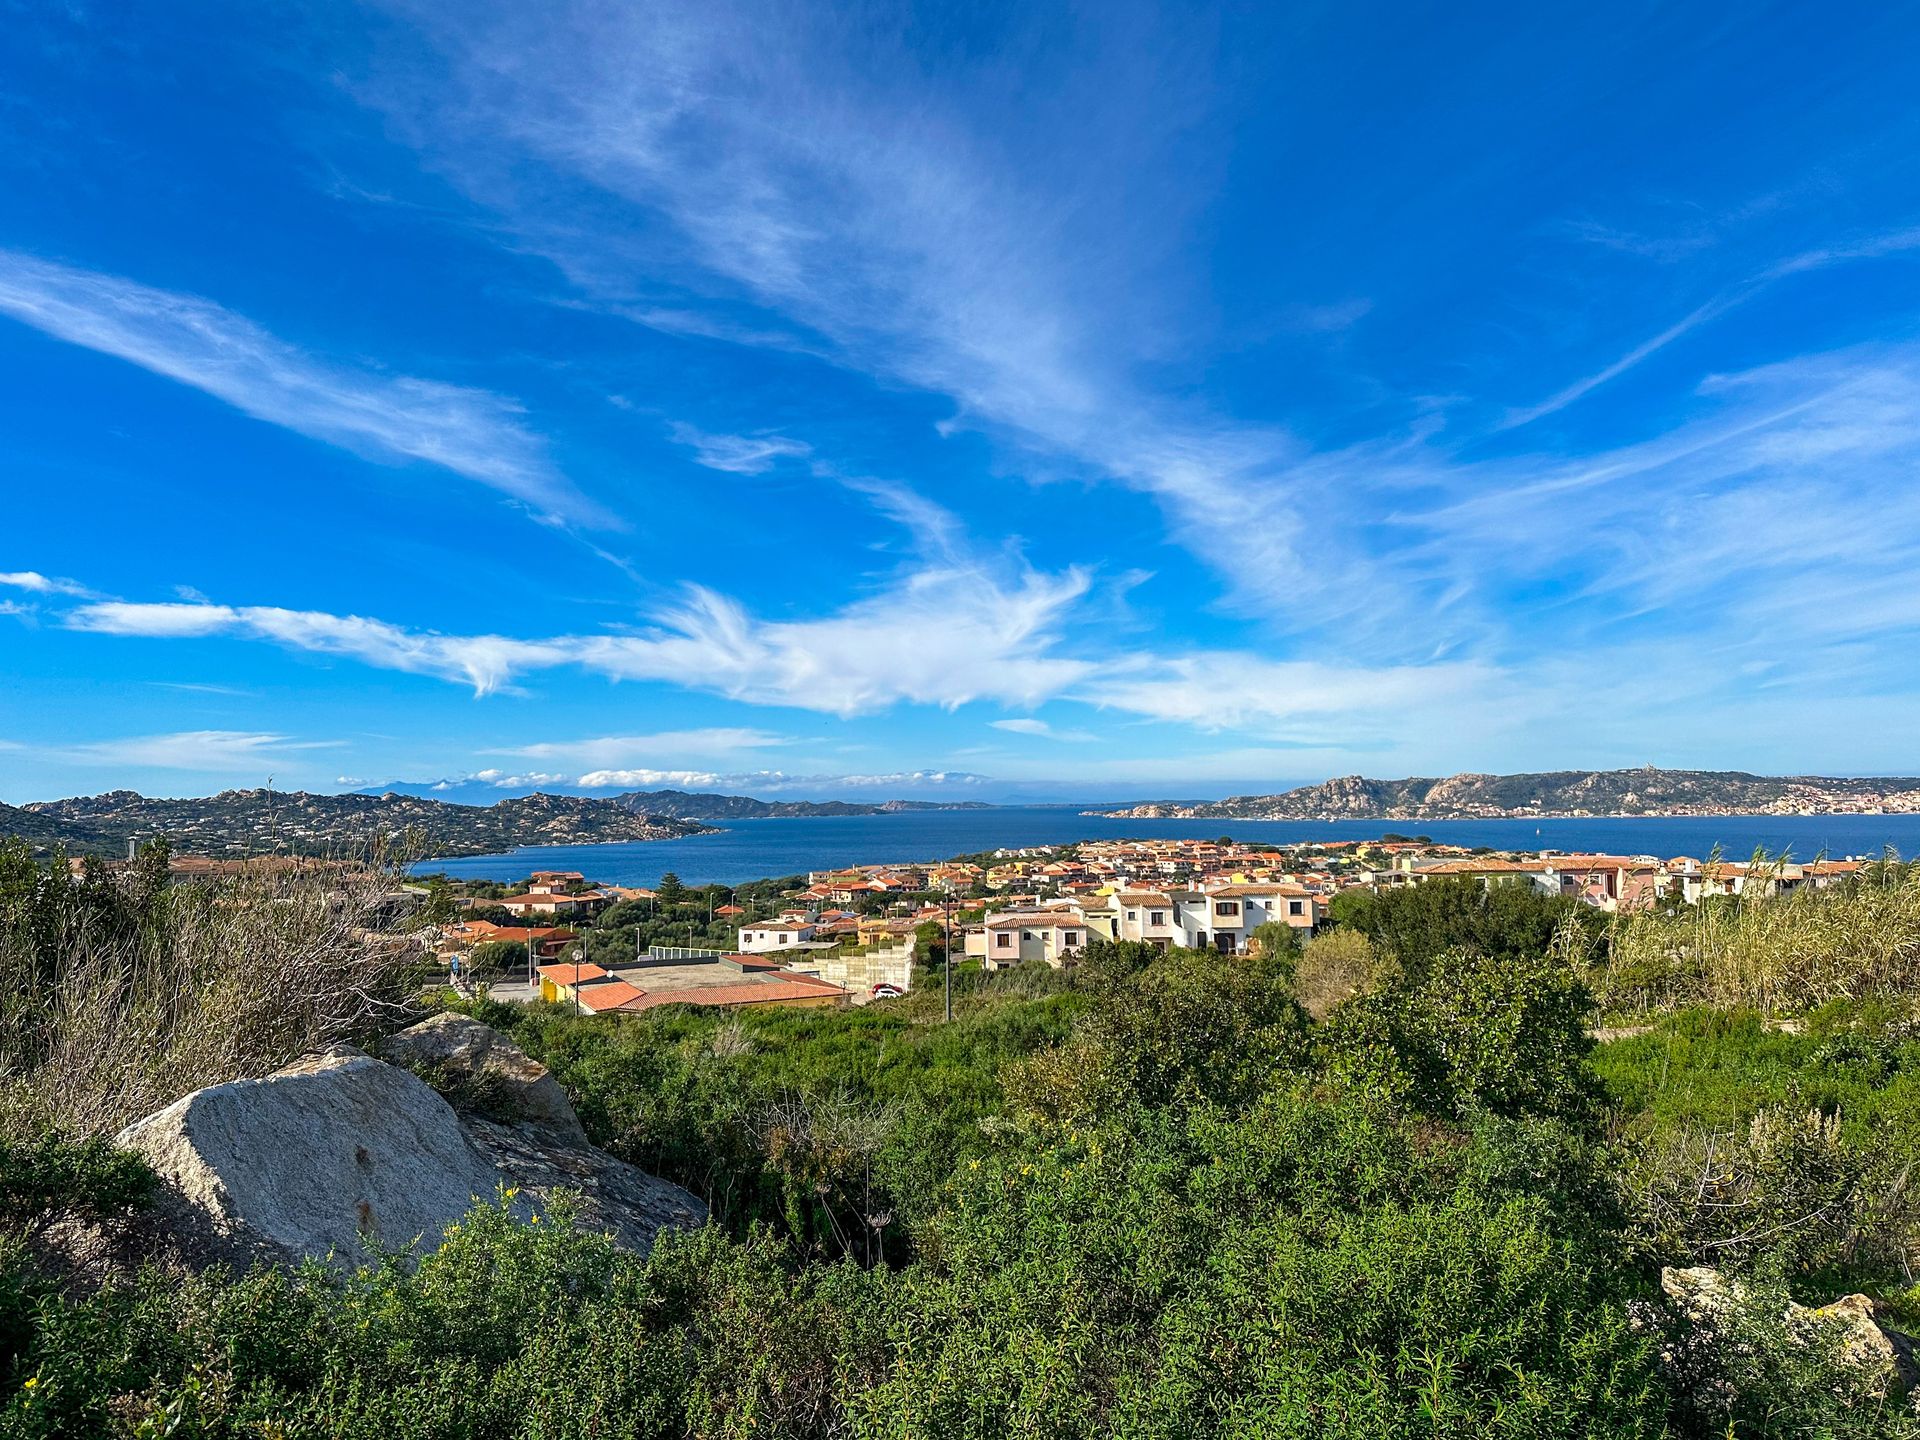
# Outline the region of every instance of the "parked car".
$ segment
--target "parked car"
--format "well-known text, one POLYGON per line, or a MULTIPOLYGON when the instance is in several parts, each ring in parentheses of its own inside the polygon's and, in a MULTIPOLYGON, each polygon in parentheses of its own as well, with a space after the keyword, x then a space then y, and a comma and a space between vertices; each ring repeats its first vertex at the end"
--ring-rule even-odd
POLYGON ((872 990, 873 998, 896 998, 901 996, 905 993, 902 988, 885 982, 873 985, 872 990))

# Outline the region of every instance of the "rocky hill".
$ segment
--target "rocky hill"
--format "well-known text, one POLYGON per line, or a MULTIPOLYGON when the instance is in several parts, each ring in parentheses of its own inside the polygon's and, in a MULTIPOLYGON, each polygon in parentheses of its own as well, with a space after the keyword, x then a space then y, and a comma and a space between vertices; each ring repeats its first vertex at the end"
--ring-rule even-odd
POLYGON ((243 856, 274 853, 330 854, 396 841, 416 845, 424 858, 488 853, 522 846, 658 840, 708 832, 713 828, 680 818, 640 812, 607 800, 536 793, 481 808, 406 795, 318 794, 250 789, 228 791, 206 798, 154 799, 127 790, 0 809, 0 834, 20 834, 42 849, 60 843, 75 853, 118 852, 130 841, 165 836, 176 850, 215 856, 243 856))
POLYGON ((1382 819, 1531 818, 1621 815, 1642 816, 1920 812, 1920 778, 1763 777, 1741 772, 1667 770, 1647 768, 1594 772, 1570 771, 1496 775, 1465 773, 1448 777, 1383 780, 1351 775, 1277 794, 1240 796, 1199 804, 1147 804, 1098 813, 1130 818, 1306 819, 1382 819))
POLYGON ((990 805, 979 802, 947 802, 892 800, 876 803, 833 801, 765 801, 753 797, 668 790, 626 792, 612 798, 612 802, 639 813, 705 820, 839 816, 860 816, 927 811, 991 809, 990 805))

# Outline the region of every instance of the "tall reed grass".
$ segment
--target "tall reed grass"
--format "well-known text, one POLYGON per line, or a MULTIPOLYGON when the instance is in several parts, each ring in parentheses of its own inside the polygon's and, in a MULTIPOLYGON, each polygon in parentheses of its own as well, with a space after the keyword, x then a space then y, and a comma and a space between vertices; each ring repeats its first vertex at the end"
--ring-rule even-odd
POLYGON ((63 863, 37 867, 21 846, 0 846, 0 1136, 55 1130, 74 1135, 108 1134, 205 1084, 263 1075, 300 1055, 399 1021, 418 991, 422 947, 397 929, 391 900, 398 872, 379 855, 357 863, 292 865, 203 881, 169 883, 164 855, 138 866, 73 876, 63 863))
POLYGON ((1594 954, 1592 983, 1603 1008, 1617 1012, 1651 1012, 1704 1004, 1789 1016, 1837 999, 1893 999, 1920 996, 1920 864, 1887 859, 1841 885, 1828 889, 1798 888, 1781 893, 1715 897, 1673 914, 1652 909, 1621 915, 1594 954))

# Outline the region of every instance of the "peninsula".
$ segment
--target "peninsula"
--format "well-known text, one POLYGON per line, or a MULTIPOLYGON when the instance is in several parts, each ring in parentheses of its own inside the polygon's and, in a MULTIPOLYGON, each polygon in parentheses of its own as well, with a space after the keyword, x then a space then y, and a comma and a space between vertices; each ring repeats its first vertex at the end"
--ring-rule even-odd
POLYGON ((1626 770, 1537 772, 1507 775, 1464 773, 1442 778, 1371 779, 1353 774, 1275 794, 1235 796, 1216 802, 1188 803, 1160 802, 1082 812, 1119 818, 1443 820, 1447 819, 1867 813, 1920 813, 1920 778, 1765 777, 1737 771, 1670 770, 1646 767, 1626 770))

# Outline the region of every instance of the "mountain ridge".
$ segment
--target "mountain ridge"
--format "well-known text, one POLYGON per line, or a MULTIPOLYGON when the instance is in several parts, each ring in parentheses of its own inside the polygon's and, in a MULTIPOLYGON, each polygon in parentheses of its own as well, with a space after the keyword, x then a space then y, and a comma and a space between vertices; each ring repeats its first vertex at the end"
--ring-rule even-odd
POLYGON ((235 857, 275 853, 328 854, 409 837, 429 857, 456 857, 528 846, 666 839, 711 832, 713 828, 684 818, 638 813, 607 800, 536 793, 480 807, 389 792, 377 795, 234 789, 198 798, 151 798, 126 789, 0 809, 0 833, 20 834, 41 850, 63 845, 74 853, 113 852, 128 843, 163 835, 182 852, 235 857))
POLYGON ((857 816, 955 810, 983 810, 997 807, 978 801, 920 801, 895 799, 882 802, 816 801, 769 801, 746 796, 664 789, 652 791, 629 791, 612 797, 610 802, 652 814, 699 820, 857 816))

